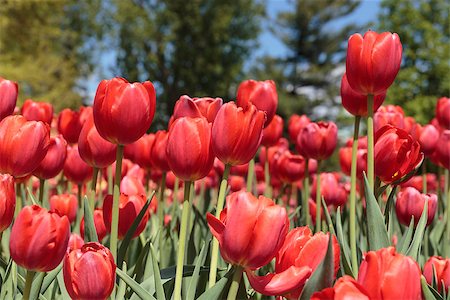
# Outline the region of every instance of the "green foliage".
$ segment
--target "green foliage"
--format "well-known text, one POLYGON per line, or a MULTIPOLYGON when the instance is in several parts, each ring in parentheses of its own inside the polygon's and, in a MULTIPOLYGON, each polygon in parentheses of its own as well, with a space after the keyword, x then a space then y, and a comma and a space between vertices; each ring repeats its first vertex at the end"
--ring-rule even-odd
POLYGON ((450 23, 449 19, 450 3, 445 0, 398 1, 393 0, 384 0, 381 4, 380 22, 377 29, 381 31, 389 31, 398 33, 403 46, 403 63, 397 78, 388 91, 387 102, 394 103, 401 106, 407 115, 414 116, 419 123, 427 123, 433 118, 437 99, 450 94, 450 23))

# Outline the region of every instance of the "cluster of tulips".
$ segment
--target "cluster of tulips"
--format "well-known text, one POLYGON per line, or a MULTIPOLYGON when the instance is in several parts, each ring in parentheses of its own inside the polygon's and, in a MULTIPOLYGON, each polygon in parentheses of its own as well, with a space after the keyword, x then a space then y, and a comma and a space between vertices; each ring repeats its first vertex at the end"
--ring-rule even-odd
POLYGON ((2 235, 0 269, 2 298, 49 299, 70 297, 74 299, 119 299, 139 297, 143 299, 245 299, 277 296, 292 299, 447 299, 450 285, 450 98, 442 97, 437 101, 435 118, 426 126, 405 115, 401 107, 382 104, 400 68, 402 48, 398 34, 369 32, 364 35, 354 34, 349 39, 345 73, 341 83, 342 106, 354 117, 354 135, 338 149, 341 172, 329 172, 326 163, 338 145, 338 128, 334 122, 313 122, 306 116, 292 115, 286 123, 288 138, 283 137, 285 121, 276 114, 278 99, 275 82, 247 80, 239 85, 235 101, 224 102, 219 98, 191 98, 185 95, 178 99, 166 130, 148 134, 156 109, 156 93, 152 82, 130 83, 122 78, 105 79, 99 84, 92 107, 82 107, 77 111, 65 109, 55 116, 52 104, 27 100, 17 109, 18 84, 0 77, 0 231, 2 235), (367 136, 359 136, 361 118, 367 119, 367 136), (421 168, 421 175, 414 175, 421 168))

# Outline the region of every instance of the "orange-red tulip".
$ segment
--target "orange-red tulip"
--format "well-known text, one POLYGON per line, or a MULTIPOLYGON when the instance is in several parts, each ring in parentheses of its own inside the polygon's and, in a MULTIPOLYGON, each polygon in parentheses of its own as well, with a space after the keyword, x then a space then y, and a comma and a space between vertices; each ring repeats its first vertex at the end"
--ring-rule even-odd
POLYGON ((79 111, 75 111, 68 108, 61 111, 58 117, 57 124, 58 133, 62 134, 68 143, 77 143, 83 124, 85 120, 81 116, 86 113, 92 115, 92 109, 90 108, 81 107, 79 111), (91 112, 84 112, 89 110, 91 112))
POLYGON ((182 95, 176 103, 174 109, 172 121, 170 125, 177 119, 181 117, 192 117, 190 118, 204 117, 208 120, 209 124, 213 122, 223 102, 222 98, 212 98, 208 97, 198 98, 191 98, 186 95, 182 95))
POLYGON ((276 115, 275 115, 270 123, 264 128, 262 137, 261 144, 267 147, 275 145, 280 138, 281 138, 283 131, 283 127, 284 123, 282 118, 280 116, 276 115))
POLYGON ((399 106, 389 105, 381 106, 378 110, 374 115, 374 130, 375 132, 384 126, 388 124, 398 128, 404 129, 405 125, 404 119, 405 117, 403 109, 399 106))
POLYGON ((297 142, 297 138, 300 132, 305 126, 311 122, 309 118, 305 115, 298 116, 297 114, 293 114, 289 119, 288 124, 288 132, 291 143, 295 144, 297 142))
POLYGON ((450 285, 450 258, 443 258, 439 256, 431 256, 427 261, 424 266, 423 270, 423 274, 430 285, 432 284, 433 280, 433 268, 434 266, 437 282, 437 287, 439 292, 442 292, 442 286, 444 286, 447 293, 448 293, 450 285))
POLYGON ((56 212, 61 216, 67 216, 70 223, 74 222, 76 218, 77 214, 78 206, 78 201, 76 196, 72 194, 60 194, 58 195, 53 195, 49 201, 51 210, 56 212))
POLYGON ((150 169, 152 165, 152 158, 151 153, 155 140, 155 134, 145 134, 135 142, 131 144, 126 145, 124 149, 124 156, 140 166, 142 168, 146 169, 150 169))
POLYGON ((151 149, 151 160, 154 166, 160 170, 164 172, 166 172, 170 170, 166 153, 167 144, 168 136, 168 132, 164 130, 161 130, 155 133, 155 140, 151 149))
POLYGON ((13 219, 15 210, 16 202, 16 197, 14 185, 14 179, 11 175, 7 174, 0 174, 0 233, 4 231, 11 223, 13 219))
POLYGON ((16 104, 18 95, 18 86, 16 82, 4 79, 5 78, 0 77, 0 121, 9 115, 13 114, 16 104))
POLYGON ((53 107, 50 103, 44 102, 36 102, 30 99, 26 99, 21 109, 21 114, 29 121, 41 121, 51 125, 53 117, 53 107))
POLYGON ((79 235, 75 233, 71 233, 68 244, 68 248, 67 251, 70 252, 73 250, 77 249, 81 249, 81 247, 85 244, 83 238, 79 235))
POLYGON ((80 156, 77 145, 72 146, 67 146, 67 156, 64 167, 64 175, 71 181, 77 184, 82 184, 89 180, 92 176, 93 171, 92 167, 85 163, 83 159, 80 156))
POLYGON ((339 278, 336 282, 333 287, 324 289, 321 291, 313 293, 311 300, 341 300, 345 299, 360 300, 369 300, 371 299, 368 294, 364 287, 359 284, 355 279, 348 275, 344 275, 343 277, 339 278))
POLYGON ((67 143, 64 138, 60 135, 50 138, 50 144, 47 151, 46 155, 39 165, 38 168, 33 171, 33 175, 41 179, 49 179, 54 177, 58 175, 63 169, 67 154, 67 143))

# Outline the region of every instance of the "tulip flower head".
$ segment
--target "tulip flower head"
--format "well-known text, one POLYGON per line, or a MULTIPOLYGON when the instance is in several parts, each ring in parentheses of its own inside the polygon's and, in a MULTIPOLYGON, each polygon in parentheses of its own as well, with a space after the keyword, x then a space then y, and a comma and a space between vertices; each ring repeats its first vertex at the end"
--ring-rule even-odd
POLYGON ((36 102, 30 99, 26 99, 24 103, 21 110, 21 114, 29 121, 41 121, 51 125, 53 117, 53 107, 50 103, 44 102, 36 102))
POLYGON ((427 261, 424 266, 423 270, 423 274, 430 285, 432 284, 433 280, 434 273, 435 271, 438 292, 442 292, 443 286, 448 294, 450 286, 450 258, 444 258, 437 256, 431 256, 427 261), (433 269, 435 270, 433 273, 433 269))
POLYGON ((307 158, 312 158, 318 160, 323 160, 331 156, 336 146, 337 142, 337 127, 335 123, 331 122, 322 122, 314 123, 312 122, 303 129, 298 136, 297 141, 297 148, 301 154, 307 158))
POLYGON ((64 138, 60 135, 55 137, 51 137, 48 149, 46 155, 38 167, 38 168, 33 171, 33 175, 41 179, 49 179, 54 177, 58 175, 63 169, 65 162, 67 154, 67 143, 64 138))
POLYGON ((436 107, 436 117, 439 123, 439 126, 446 129, 450 129, 450 98, 446 97, 443 97, 439 99, 436 107))
POLYGON ((0 233, 4 231, 11 223, 13 219, 16 205, 16 196, 14 184, 14 179, 11 175, 7 174, 0 174, 0 233))
POLYGON ((13 114, 16 104, 18 95, 18 85, 16 82, 5 79, 0 76, 0 121, 9 115, 13 114))
POLYGON ((205 117, 210 124, 214 121, 217 114, 222 105, 223 101, 221 98, 212 98, 208 97, 198 98, 191 98, 186 95, 182 95, 179 99, 175 104, 172 122, 181 117, 193 117, 191 118, 205 117))
POLYGON ((397 196, 396 204, 396 212, 399 222, 406 226, 409 226, 412 217, 414 217, 414 223, 416 227, 422 214, 424 207, 426 201, 428 203, 427 208, 427 225, 431 224, 434 218, 437 208, 438 203, 436 194, 421 194, 418 190, 413 187, 407 187, 399 192, 397 196))

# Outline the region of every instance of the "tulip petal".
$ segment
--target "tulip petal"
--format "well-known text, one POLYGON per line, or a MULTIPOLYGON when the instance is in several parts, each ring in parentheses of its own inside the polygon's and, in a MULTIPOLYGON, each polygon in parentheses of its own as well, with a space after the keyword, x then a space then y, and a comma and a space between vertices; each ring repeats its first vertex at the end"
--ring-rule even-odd
POLYGON ((221 236, 223 232, 225 229, 225 225, 218 219, 210 213, 207 213, 207 219, 208 225, 212 233, 219 241, 221 240, 221 236))

